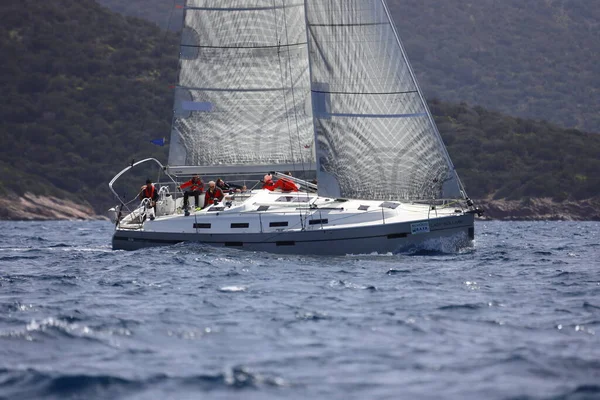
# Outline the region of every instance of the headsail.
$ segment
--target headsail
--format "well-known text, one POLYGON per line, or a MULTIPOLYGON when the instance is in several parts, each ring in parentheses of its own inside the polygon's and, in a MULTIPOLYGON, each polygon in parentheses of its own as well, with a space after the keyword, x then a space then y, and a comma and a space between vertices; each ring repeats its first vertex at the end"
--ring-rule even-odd
POLYGON ((384 0, 312 0, 306 2, 306 10, 314 119, 316 136, 319 194, 355 198, 395 199, 454 198, 461 196, 460 183, 422 95, 396 33, 384 0))
POLYGON ((180 71, 175 103, 169 162, 170 166, 267 165, 314 163, 313 126, 311 117, 310 94, 304 8, 303 0, 188 0, 185 9, 184 25, 180 53, 180 71))

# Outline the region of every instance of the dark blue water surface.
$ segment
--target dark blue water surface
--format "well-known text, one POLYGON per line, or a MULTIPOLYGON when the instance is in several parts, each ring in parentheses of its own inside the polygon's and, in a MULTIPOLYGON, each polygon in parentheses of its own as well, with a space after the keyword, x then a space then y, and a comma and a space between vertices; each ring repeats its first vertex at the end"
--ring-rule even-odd
POLYGON ((477 222, 475 247, 453 254, 422 252, 411 254, 332 257, 280 256, 187 244, 129 252, 110 250, 111 225, 107 222, 0 222, 0 398, 115 399, 600 399, 600 222, 477 222))

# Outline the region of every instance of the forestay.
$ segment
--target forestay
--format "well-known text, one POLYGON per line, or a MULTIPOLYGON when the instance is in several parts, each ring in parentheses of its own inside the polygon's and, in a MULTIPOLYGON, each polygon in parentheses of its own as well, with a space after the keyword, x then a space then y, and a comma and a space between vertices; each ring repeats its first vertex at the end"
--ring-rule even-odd
POLYGON ((455 198, 462 197, 458 178, 414 77, 383 0, 306 0, 313 106, 316 133, 319 191, 320 195, 368 199, 406 199, 455 198))
POLYGON ((303 163, 314 163, 313 128, 311 116, 310 89, 304 7, 303 0, 188 0, 186 4, 180 56, 180 70, 175 105, 169 160, 170 166, 231 166, 292 164, 302 167, 303 163))

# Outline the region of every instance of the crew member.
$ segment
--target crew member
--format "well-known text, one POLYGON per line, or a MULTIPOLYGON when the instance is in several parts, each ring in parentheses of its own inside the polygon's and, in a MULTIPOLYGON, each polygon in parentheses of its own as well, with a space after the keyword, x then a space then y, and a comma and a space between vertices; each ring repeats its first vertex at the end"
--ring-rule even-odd
POLYGON ((263 180, 263 184, 262 188, 265 189, 272 191, 274 190, 274 187, 275 185, 270 174, 268 174, 264 176, 263 180))
POLYGON ((150 179, 146 179, 146 185, 145 185, 141 187, 140 200, 142 200, 146 198, 149 198, 152 202, 152 206, 154 207, 157 200, 158 200, 159 196, 158 191, 150 179))
MULTIPOLYGON (((275 183, 272 190, 277 189, 281 189, 281 191, 286 192, 292 192, 290 191, 297 192, 298 190, 298 186, 291 180, 284 177, 282 177, 275 183)), ((291 176, 291 172, 286 172, 286 175, 291 176)))
POLYGON ((212 205, 219 202, 223 199, 224 195, 223 191, 218 187, 216 185, 214 181, 210 181, 209 183, 209 187, 205 194, 204 207, 205 208, 210 205, 212 205))
POLYGON ((202 180, 200 179, 199 175, 195 175, 188 181, 180 185, 179 189, 188 189, 184 193, 184 199, 183 206, 184 210, 187 210, 189 203, 189 196, 194 195, 195 205, 196 208, 200 207, 199 196, 203 191, 204 187, 202 180))
POLYGON ((158 191, 150 179, 146 179, 146 185, 141 187, 141 191, 139 197, 141 201, 147 198, 150 199, 150 205, 154 210, 154 214, 156 214, 156 203, 159 198, 159 194, 158 191))
POLYGON ((219 177, 216 181, 216 186, 220 188, 224 193, 227 192, 228 192, 231 190, 231 186, 220 178, 219 177))

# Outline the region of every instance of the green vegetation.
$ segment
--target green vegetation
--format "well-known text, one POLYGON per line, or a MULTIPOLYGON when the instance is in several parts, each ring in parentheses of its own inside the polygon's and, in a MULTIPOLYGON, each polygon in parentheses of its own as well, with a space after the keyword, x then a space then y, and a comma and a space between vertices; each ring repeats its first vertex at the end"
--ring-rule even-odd
MULTIPOLYGON (((107 188, 107 182, 133 159, 153 157, 165 162, 167 148, 151 145, 150 140, 169 135, 173 97, 169 87, 176 79, 178 37, 142 20, 117 15, 89 0, 40 2, 29 0, 0 3, 0 13, 4 17, 0 29, 0 88, 3 93, 0 110, 0 192, 25 192, 75 198, 90 202, 100 214, 115 202, 107 188)), ((600 135, 560 128, 550 123, 514 118, 480 108, 433 101, 431 106, 453 159, 470 195, 475 198, 491 195, 500 198, 552 197, 556 199, 598 197, 600 162, 600 135)), ((141 184, 145 175, 140 171, 134 179, 141 184)))
POLYGON ((600 135, 562 128, 544 121, 527 120, 510 117, 478 107, 471 108, 464 104, 453 104, 431 101, 430 106, 453 161, 470 196, 480 198, 491 196, 495 199, 525 199, 529 197, 550 197, 558 201, 570 199, 575 200, 598 197, 600 192, 600 135))
MULTIPOLYGON (((438 98, 443 101, 462 102, 481 106, 519 117, 549 120, 562 126, 600 133, 600 67, 597 61, 600 50, 600 2, 585 0, 479 0, 475 1, 453 0, 387 0, 392 15, 424 92, 428 98, 438 98)), ((158 0, 97 0, 101 3, 119 12, 149 19, 164 28, 181 29, 182 10, 173 8, 174 2, 158 0)))
POLYGON ((173 91, 168 87, 174 82, 177 65, 177 39, 173 33, 166 34, 157 27, 142 20, 119 16, 89 0, 76 1, 58 0, 47 2, 25 0, 1 2, 0 10, 4 22, 0 25, 0 85, 3 94, 0 109, 0 148, 3 172, 1 191, 55 193, 55 187, 103 207, 111 200, 106 184, 115 173, 133 158, 152 156, 165 160, 165 150, 148 143, 152 139, 169 134, 173 91), (18 171, 7 175, 7 170, 18 171))
POLYGON ((482 106, 514 116, 548 120, 565 127, 600 133, 600 67, 594 54, 600 54, 600 2, 584 0, 479 0, 475 1, 453 0, 388 0, 409 57, 427 97, 482 106))

